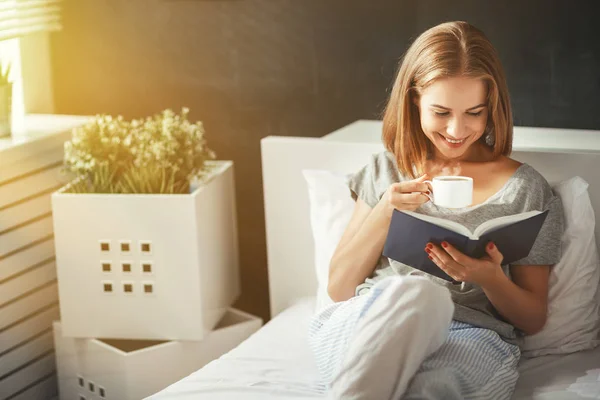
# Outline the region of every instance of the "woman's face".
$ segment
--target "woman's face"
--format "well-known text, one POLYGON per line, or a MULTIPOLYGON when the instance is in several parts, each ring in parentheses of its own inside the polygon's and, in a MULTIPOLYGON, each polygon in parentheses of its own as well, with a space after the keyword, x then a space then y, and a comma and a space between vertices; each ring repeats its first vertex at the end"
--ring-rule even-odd
POLYGON ((483 80, 479 79, 460 77, 438 79, 424 89, 418 102, 422 130, 435 147, 436 158, 459 160, 476 159, 482 148, 478 141, 483 134, 487 124, 488 114, 486 99, 486 86, 483 80))

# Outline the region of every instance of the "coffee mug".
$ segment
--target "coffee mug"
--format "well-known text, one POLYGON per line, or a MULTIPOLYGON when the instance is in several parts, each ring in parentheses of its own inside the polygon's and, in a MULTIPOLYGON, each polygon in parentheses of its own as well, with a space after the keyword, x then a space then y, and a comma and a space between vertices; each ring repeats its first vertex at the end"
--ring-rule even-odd
POLYGON ((439 176, 423 182, 430 184, 432 189, 431 195, 427 194, 426 195, 435 205, 448 208, 463 208, 471 205, 473 201, 473 178, 462 176, 439 176))

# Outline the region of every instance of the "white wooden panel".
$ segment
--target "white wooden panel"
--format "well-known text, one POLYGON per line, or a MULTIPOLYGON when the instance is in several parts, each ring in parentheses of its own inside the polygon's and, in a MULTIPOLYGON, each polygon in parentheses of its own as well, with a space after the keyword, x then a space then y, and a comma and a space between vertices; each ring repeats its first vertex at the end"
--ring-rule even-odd
POLYGON ((21 390, 25 387, 38 380, 39 380, 55 371, 55 358, 54 353, 52 353, 38 360, 32 364, 0 381, 0 398, 5 398, 21 390))
POLYGON ((53 338, 53 334, 51 330, 29 342, 0 357, 0 376, 4 376, 27 362, 53 349, 54 345, 53 338))
MULTIPOLYGON (((0 257, 0 282, 34 265, 54 258, 55 251, 54 246, 54 239, 49 239, 5 258, 0 257)), ((2 240, 1 235, 0 240, 2 240)))
MULTIPOLYGON (((584 154, 589 153, 596 154, 600 153, 600 131, 596 130, 570 129, 557 128, 535 127, 513 126, 513 151, 551 153, 577 153, 584 154)), ((362 143, 380 143, 383 124, 381 120, 358 120, 339 129, 322 138, 329 141, 362 143)))
POLYGON ((9 253, 21 248, 31 243, 32 242, 47 236, 53 233, 52 218, 48 217, 4 234, 0 236, 0 257, 4 256, 9 253))
POLYGON ((58 388, 56 375, 52 375, 52 376, 42 381, 41 382, 18 395, 12 398, 11 400, 23 400, 44 399, 59 400, 59 398, 56 394, 58 393, 58 388))
POLYGON ((261 140, 263 182, 265 209, 271 317, 289 306, 297 299, 304 296, 315 296, 317 286, 314 262, 314 246, 310 226, 308 193, 301 169, 323 169, 346 173, 355 172, 368 162, 372 154, 383 150, 383 145, 374 143, 341 143, 312 138, 292 138, 270 137, 261 140))
POLYGON ((26 132, 16 137, 0 139, 0 306, 0 336, 0 376, 15 371, 0 383, 0 399, 5 399, 9 391, 11 399, 20 400, 47 399, 57 396, 57 383, 53 358, 47 357, 18 372, 20 366, 26 365, 45 351, 51 351, 53 343, 48 339, 52 321, 59 319, 58 295, 56 279, 55 254, 51 213, 51 193, 72 179, 72 175, 62 175, 64 142, 70 138, 72 129, 88 121, 89 117, 50 115, 26 115, 26 132), (26 317, 45 307, 51 307, 32 317, 26 317))
POLYGON ((0 186, 0 207, 4 207, 19 200, 32 196, 44 191, 59 187, 66 182, 66 178, 62 175, 60 171, 62 167, 58 166, 43 171, 37 174, 29 176, 19 180, 0 186))
POLYGON ((0 331, 0 354, 4 353, 5 351, 14 347, 39 333, 46 330, 51 327, 53 321, 59 319, 59 309, 57 305, 9 329, 4 331, 0 331))
MULTIPOLYGON (((58 302, 58 294, 57 283, 55 282, 37 291, 32 294, 18 300, 0 308, 0 328, 11 325, 20 319, 35 312, 37 310, 54 303, 58 302)), ((27 288, 27 290, 31 290, 33 288, 27 288)))
POLYGON ((48 193, 11 207, 0 209, 0 232, 1 232, 14 227, 27 221, 43 215, 51 213, 51 194, 48 193))
MULTIPOLYGON (((22 275, 4 282, 2 285, 2 289, 0 292, 0 304, 6 303, 28 291, 50 282, 56 279, 56 263, 53 261, 36 268, 22 275)), ((4 322, 0 320, 0 327, 4 326, 4 322)))
POLYGON ((4 184, 6 181, 18 179, 18 177, 32 173, 41 169, 45 169, 63 162, 63 144, 59 143, 56 147, 48 148, 45 152, 35 155, 29 155, 25 158, 18 160, 11 164, 5 164, 0 171, 0 185, 4 184))
POLYGON ((383 122, 379 120, 357 120, 330 133, 322 137, 322 140, 341 142, 366 143, 381 143, 382 129, 383 122))
POLYGON ((600 166, 600 154, 549 153, 531 152, 513 152, 511 157, 521 162, 529 164, 542 174, 550 184, 554 184, 574 176, 579 176, 589 183, 588 192, 592 205, 595 211, 596 222, 595 224, 596 242, 600 249, 600 174, 597 173, 600 166))

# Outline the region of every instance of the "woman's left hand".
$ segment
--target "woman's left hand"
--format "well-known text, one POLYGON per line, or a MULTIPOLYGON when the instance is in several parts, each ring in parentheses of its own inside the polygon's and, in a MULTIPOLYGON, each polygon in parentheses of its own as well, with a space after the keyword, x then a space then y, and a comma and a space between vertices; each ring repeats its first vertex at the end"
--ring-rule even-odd
POLYGON ((487 255, 480 259, 474 259, 464 254, 446 242, 442 242, 440 247, 432 243, 428 243, 425 250, 434 263, 447 274, 458 282, 467 282, 476 284, 483 288, 493 282, 500 276, 504 275, 501 265, 503 256, 495 245, 491 241, 486 247, 487 255))

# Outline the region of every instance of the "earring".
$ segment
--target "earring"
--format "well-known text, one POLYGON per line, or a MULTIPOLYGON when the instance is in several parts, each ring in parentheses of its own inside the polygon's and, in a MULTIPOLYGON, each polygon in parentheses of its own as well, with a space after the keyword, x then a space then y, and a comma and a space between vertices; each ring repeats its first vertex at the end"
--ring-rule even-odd
POLYGON ((488 146, 493 147, 495 143, 495 135, 493 129, 489 128, 486 128, 486 132, 484 138, 485 142, 488 146))

